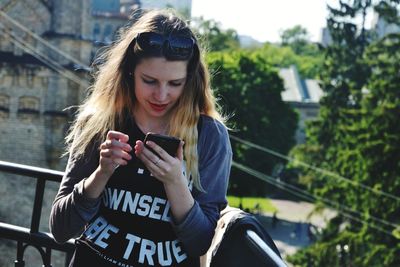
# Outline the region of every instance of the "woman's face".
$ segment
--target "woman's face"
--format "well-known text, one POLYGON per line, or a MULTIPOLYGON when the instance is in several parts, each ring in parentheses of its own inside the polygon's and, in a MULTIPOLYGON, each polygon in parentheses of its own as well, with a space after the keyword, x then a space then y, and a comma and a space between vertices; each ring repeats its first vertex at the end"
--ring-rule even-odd
POLYGON ((135 104, 135 115, 140 117, 143 119, 160 119, 167 118, 183 91, 187 75, 187 61, 168 61, 164 58, 155 57, 144 59, 136 66, 134 73, 135 85, 135 94, 137 102, 135 104))

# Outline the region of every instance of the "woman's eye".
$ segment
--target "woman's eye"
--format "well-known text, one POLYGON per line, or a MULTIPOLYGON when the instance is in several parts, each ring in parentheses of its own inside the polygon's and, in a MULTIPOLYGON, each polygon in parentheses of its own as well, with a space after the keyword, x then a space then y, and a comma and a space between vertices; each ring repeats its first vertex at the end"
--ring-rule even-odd
POLYGON ((181 86, 182 84, 182 82, 170 82, 170 85, 173 86, 178 87, 176 86, 181 86))
POLYGON ((149 84, 154 84, 157 82, 154 80, 142 79, 144 83, 149 84))

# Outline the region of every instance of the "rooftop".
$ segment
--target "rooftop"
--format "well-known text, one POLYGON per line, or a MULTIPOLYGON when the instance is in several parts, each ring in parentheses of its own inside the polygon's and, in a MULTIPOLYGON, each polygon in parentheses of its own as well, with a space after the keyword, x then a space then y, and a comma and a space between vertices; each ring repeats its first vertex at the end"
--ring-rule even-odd
POLYGON ((288 102, 313 103, 319 103, 319 102, 323 95, 323 91, 316 80, 308 79, 302 79, 299 74, 296 67, 293 65, 288 68, 284 68, 280 69, 279 74, 284 82, 285 91, 281 94, 283 101, 288 102))

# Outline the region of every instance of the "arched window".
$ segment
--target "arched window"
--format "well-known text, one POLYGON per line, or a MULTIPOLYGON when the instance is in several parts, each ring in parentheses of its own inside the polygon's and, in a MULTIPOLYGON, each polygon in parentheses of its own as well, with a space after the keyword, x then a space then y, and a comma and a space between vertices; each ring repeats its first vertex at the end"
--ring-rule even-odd
POLYGON ((19 98, 18 108, 18 112, 17 116, 18 118, 21 122, 30 123, 35 123, 34 121, 40 118, 40 112, 39 108, 40 106, 40 102, 39 98, 31 96, 24 96, 19 98))
POLYGON ((19 98, 18 112, 31 113, 39 113, 39 107, 40 102, 39 98, 31 96, 24 96, 19 98))

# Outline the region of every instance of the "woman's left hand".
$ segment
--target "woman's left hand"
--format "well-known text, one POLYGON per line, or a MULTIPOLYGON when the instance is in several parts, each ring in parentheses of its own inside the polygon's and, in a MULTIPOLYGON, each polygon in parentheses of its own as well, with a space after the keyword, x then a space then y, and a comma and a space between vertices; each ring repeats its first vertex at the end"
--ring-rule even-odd
POLYGON ((183 146, 184 142, 182 140, 179 146, 176 157, 171 156, 163 149, 155 143, 151 141, 147 141, 146 145, 153 149, 157 154, 154 153, 146 147, 142 141, 138 140, 135 146, 135 153, 137 157, 141 160, 152 174, 155 177, 166 185, 172 185, 178 183, 186 182, 186 178, 184 177, 182 168, 183 160, 183 146))

